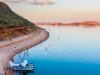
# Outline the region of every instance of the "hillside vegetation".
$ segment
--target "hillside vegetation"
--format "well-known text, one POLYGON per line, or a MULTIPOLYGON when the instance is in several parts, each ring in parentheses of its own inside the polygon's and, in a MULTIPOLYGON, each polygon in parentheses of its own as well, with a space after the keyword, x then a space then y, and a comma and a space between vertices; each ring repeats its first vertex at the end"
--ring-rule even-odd
POLYGON ((8 5, 2 2, 0 2, 0 41, 5 40, 6 40, 16 37, 27 34, 38 29, 37 25, 36 27, 35 25, 36 24, 34 24, 26 19, 25 19, 22 17, 18 15, 9 8, 8 5))

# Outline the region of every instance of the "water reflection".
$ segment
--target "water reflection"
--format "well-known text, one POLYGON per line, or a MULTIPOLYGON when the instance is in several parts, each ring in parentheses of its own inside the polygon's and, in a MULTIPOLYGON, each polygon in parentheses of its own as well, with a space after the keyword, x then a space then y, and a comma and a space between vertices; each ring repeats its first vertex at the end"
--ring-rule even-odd
MULTIPOLYGON (((50 36, 48 40, 43 43, 38 45, 34 47, 29 50, 29 56, 28 56, 23 59, 28 59, 29 62, 34 63, 36 67, 36 71, 35 71, 34 75, 100 75, 100 71, 99 73, 100 67, 100 27, 87 28, 79 27, 71 27, 59 26, 61 27, 55 26, 56 27, 50 26, 46 26, 40 26, 46 29, 50 32, 50 36)), ((18 56, 16 56, 15 59, 16 62, 20 62, 17 60, 19 60, 18 56)), ((31 73, 27 75, 33 75, 33 73, 31 73)), ((23 54, 23 52, 21 56, 25 55, 23 54)))

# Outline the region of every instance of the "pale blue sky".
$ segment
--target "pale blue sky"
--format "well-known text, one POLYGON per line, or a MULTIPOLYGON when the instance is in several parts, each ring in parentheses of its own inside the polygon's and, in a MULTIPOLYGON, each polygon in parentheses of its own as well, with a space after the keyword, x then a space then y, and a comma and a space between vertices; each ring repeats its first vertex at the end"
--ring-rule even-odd
POLYGON ((36 21, 41 20, 39 21, 46 20, 50 20, 48 19, 52 20, 50 19, 55 20, 61 20, 61 19, 65 21, 68 20, 79 20, 83 19, 90 20, 99 20, 100 18, 100 0, 51 0, 55 2, 57 2, 53 5, 32 5, 24 2, 18 3, 12 4, 14 3, 8 3, 11 8, 16 12, 32 21, 36 21))

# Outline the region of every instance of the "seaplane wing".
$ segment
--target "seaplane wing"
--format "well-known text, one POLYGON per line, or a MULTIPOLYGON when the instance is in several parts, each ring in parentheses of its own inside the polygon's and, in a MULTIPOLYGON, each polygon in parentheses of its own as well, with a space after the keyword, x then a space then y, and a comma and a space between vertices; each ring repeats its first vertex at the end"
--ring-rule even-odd
POLYGON ((9 61, 9 63, 11 67, 15 66, 19 66, 21 64, 16 64, 11 61, 9 61))

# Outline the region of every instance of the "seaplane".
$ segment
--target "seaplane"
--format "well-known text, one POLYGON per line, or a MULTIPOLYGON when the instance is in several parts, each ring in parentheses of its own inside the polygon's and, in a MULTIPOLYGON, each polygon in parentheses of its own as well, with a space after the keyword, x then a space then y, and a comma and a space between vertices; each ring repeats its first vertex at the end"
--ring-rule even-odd
POLYGON ((19 64, 16 64, 11 61, 9 61, 10 66, 13 71, 26 72, 33 71, 34 73, 35 67, 33 64, 29 64, 27 60, 24 60, 23 63, 19 64))

